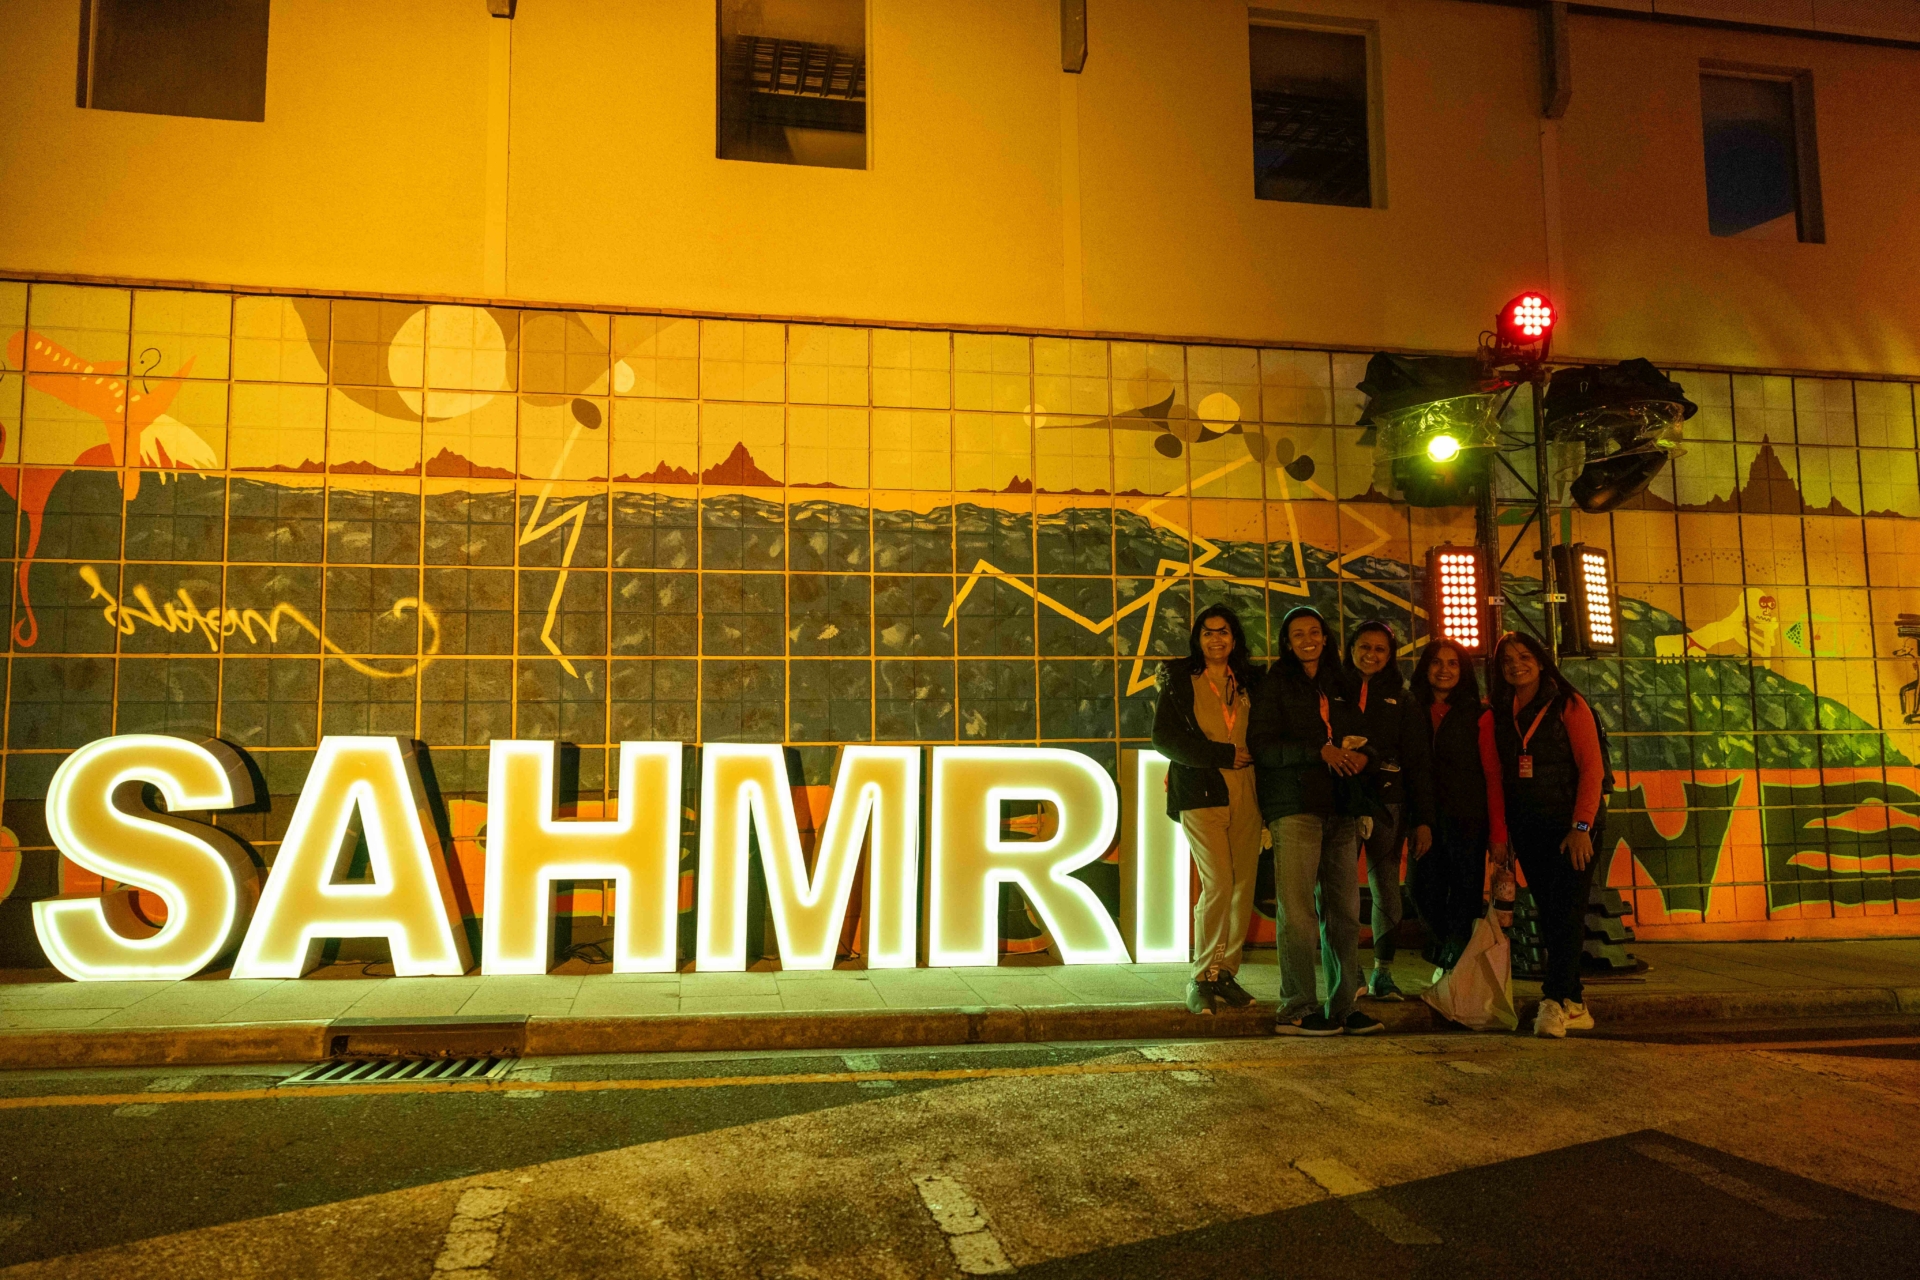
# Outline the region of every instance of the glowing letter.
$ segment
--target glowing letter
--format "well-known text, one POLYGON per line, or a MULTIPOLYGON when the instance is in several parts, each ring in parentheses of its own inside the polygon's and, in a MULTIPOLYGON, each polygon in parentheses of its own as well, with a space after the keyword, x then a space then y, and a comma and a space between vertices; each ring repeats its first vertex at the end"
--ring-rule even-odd
POLYGON ((1164 796, 1168 759, 1153 750, 1130 750, 1122 753, 1123 815, 1121 898, 1123 927, 1137 963, 1186 963, 1191 957, 1191 852, 1181 824, 1166 816, 1164 796))
POLYGON ((793 810, 782 748, 777 746, 716 744, 703 749, 696 960, 700 970, 744 970, 747 932, 746 899, 750 833, 757 838, 783 970, 831 969, 865 835, 873 834, 868 881, 869 964, 875 967, 902 967, 914 964, 916 936, 914 902, 917 857, 918 749, 857 746, 842 749, 829 811, 809 875, 793 810))
POLYGON ((233 978, 293 978, 315 967, 323 941, 332 938, 386 938, 397 976, 460 975, 470 966, 469 951, 455 905, 447 863, 440 850, 411 742, 395 737, 332 736, 322 740, 232 971, 233 978), (369 855, 371 883, 335 883, 356 848, 355 816, 369 855))
POLYGON ((52 898, 32 904, 36 934, 53 965, 73 980, 183 979, 195 975, 235 945, 258 892, 258 875, 245 850, 226 833, 170 815, 180 812, 229 809, 252 803, 252 780, 234 751, 221 742, 141 734, 103 738, 73 751, 54 773, 44 809, 52 840, 74 864, 126 886, 98 896, 52 898), (132 904, 136 889, 156 894, 166 906, 166 921, 157 928, 140 920, 132 904), (149 784, 159 791, 168 812, 152 812, 121 790, 131 784, 149 784))
POLYGON ((495 740, 491 743, 487 825, 483 974, 539 974, 547 972, 550 952, 550 888, 555 880, 611 880, 616 884, 613 968, 615 973, 673 972, 676 967, 682 746, 678 743, 625 742, 620 745, 618 817, 607 821, 556 821, 555 772, 560 745, 555 742, 495 740))
POLYGON ((1112 844, 1118 824, 1118 798, 1113 781, 1095 761, 1081 753, 1055 748, 937 747, 933 752, 932 827, 929 875, 929 963, 938 966, 991 965, 997 962, 997 884, 1008 881, 1019 886, 1047 927, 1065 964, 1124 963, 1129 959, 1118 929, 1095 893, 1069 873, 1102 857, 1112 844), (1049 839, 1007 842, 1000 835, 1001 805, 1007 801, 1045 801, 1057 810, 1058 827, 1049 839))

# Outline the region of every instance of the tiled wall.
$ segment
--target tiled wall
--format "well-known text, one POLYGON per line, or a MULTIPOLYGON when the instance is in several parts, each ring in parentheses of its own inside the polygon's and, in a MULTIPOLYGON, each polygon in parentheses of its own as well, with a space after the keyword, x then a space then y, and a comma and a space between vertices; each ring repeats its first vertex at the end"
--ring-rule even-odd
MULTIPOLYGON (((558 738, 577 745, 583 797, 604 787, 608 743, 635 738, 790 742, 797 784, 820 787, 840 741, 1068 743, 1109 764, 1150 731, 1154 658, 1183 650, 1193 609, 1229 600, 1264 652, 1271 620, 1305 600, 1343 623, 1384 615, 1406 636, 1425 548, 1473 537, 1470 511, 1409 509, 1370 497, 1374 461, 1356 426, 1363 354, 0 282, 0 460, 14 556, 4 773, 13 901, 0 906, 0 932, 18 928, 17 905, 60 887, 38 802, 65 749, 117 731, 216 734, 247 750, 275 796, 271 812, 229 818, 268 858, 321 733, 401 733, 426 741, 464 865, 473 859, 491 736, 558 738)), ((1616 551, 1628 638, 1624 657, 1571 665, 1612 731, 1619 782, 1611 881, 1635 893, 1640 922, 1728 936, 1785 920, 1840 919, 1839 929, 1887 931, 1920 905, 1920 796, 1915 796, 1920 667, 1897 619, 1920 612, 1920 494, 1911 385, 1673 371, 1703 410, 1688 426, 1689 452, 1628 510, 1569 521, 1568 534, 1616 551)), ((1507 568, 1534 573, 1528 531, 1507 568)), ((1525 577, 1511 587, 1522 611, 1536 599, 1525 577)))

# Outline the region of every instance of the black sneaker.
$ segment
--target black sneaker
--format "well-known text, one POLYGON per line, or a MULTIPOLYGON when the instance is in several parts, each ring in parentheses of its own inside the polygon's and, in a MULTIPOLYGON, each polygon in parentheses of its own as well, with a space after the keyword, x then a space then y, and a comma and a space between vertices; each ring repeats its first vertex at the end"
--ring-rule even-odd
POLYGON ((1333 1022, 1317 1010, 1298 1018, 1277 1020, 1274 1029, 1276 1035, 1324 1037, 1341 1035, 1345 1029, 1341 1024, 1333 1022))
POLYGON ((1348 1035, 1364 1035, 1378 1033, 1384 1031, 1384 1023, 1357 1009, 1347 1016, 1341 1029, 1348 1035))
POLYGON ((1219 999, 1231 1008, 1246 1008, 1254 1002, 1254 998, 1239 985, 1234 974, 1223 972, 1214 982, 1214 990, 1219 999))
POLYGON ((1190 980, 1186 992, 1186 1006, 1191 1014, 1198 1016, 1212 1016, 1215 1011, 1215 1002, 1219 999, 1214 982, 1206 980, 1190 980))
POLYGON ((1403 1002, 1405 998, 1395 981, 1390 971, 1376 967, 1371 973, 1365 994, 1371 999, 1383 1002, 1403 1002))

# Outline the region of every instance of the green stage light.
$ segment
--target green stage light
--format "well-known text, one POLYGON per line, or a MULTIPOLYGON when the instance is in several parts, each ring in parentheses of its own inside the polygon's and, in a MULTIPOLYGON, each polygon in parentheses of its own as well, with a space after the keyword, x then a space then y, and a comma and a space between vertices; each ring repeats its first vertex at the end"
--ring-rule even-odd
POLYGON ((1432 437, 1427 446, 1428 456, 1434 461, 1443 463, 1451 460, 1459 454, 1461 446, 1458 440, 1451 435, 1442 434, 1432 437))

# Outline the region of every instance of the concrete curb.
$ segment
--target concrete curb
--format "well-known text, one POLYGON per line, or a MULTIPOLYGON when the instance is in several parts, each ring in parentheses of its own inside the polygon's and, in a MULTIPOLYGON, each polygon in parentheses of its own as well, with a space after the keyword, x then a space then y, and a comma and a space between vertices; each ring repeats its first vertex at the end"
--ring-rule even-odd
MULTIPOLYGON (((1115 1040, 1245 1038, 1269 1035, 1273 1013, 1266 1005, 1196 1019, 1175 1002, 1106 1005, 1006 1006, 805 1013, 417 1019, 341 1019, 330 1022, 243 1023, 136 1029, 0 1032, 0 1070, 311 1062, 334 1056, 547 1056, 661 1052, 894 1049, 966 1045, 1115 1040)), ((1590 992, 1590 1004, 1601 1025, 1920 1014, 1920 988, 1835 988, 1711 993, 1590 992)), ((1400 1004, 1364 1006, 1394 1034, 1427 1033, 1447 1029, 1429 1007, 1416 998, 1400 1004)))

